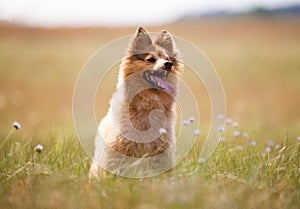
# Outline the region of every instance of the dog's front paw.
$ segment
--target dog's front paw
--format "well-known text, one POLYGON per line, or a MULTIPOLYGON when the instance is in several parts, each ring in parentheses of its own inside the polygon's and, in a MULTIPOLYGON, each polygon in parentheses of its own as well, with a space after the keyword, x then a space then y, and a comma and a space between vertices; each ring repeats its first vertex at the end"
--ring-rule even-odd
POLYGON ((99 167, 101 166, 99 166, 94 162, 93 161, 90 169, 89 172, 89 181, 90 183, 97 182, 98 182, 102 179, 106 178, 107 176, 107 172, 104 170, 99 167))
POLYGON ((91 183, 93 182, 100 181, 100 171, 101 173, 100 169, 101 170, 99 166, 95 163, 93 161, 90 169, 89 172, 89 182, 91 183))

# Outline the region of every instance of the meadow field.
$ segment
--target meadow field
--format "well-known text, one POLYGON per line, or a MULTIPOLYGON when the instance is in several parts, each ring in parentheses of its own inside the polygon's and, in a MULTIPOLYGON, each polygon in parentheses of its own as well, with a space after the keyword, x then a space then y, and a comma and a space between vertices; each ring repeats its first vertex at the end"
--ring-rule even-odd
MULTIPOLYGON (((89 158, 81 147, 76 137, 72 119, 72 96, 77 77, 88 58, 97 50, 116 38, 134 33, 135 28, 62 28, 52 29, 32 28, 1 23, 0 28, 0 209, 21 208, 67 208, 140 209, 175 208, 299 208, 300 202, 300 17, 247 17, 224 18, 226 19, 210 18, 188 22, 184 22, 158 27, 148 27, 148 31, 157 32, 164 29, 197 45, 210 59, 222 80, 227 101, 227 117, 232 119, 232 123, 228 123, 221 142, 215 152, 207 162, 198 164, 199 154, 207 134, 210 121, 210 106, 207 96, 196 97, 201 107, 201 132, 195 145, 187 157, 174 169, 173 173, 145 179, 132 179, 110 176, 96 183, 88 183, 89 158), (18 121, 22 127, 17 131, 13 126, 13 121, 18 121), (38 144, 43 146, 42 152, 35 149, 38 144), (233 127, 234 121, 239 124, 233 127)), ((97 101, 97 116, 99 120, 108 108, 108 99, 113 91, 109 89, 106 96, 107 101, 97 101)), ((199 87, 191 83, 192 88, 196 89, 199 87)))

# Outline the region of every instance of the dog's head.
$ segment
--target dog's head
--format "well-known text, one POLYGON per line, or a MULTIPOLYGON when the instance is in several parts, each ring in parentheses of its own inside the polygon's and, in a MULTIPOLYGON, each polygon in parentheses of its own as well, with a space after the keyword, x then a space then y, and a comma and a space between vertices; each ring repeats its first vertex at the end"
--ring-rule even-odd
POLYGON ((179 54, 172 37, 170 33, 165 30, 161 31, 156 39, 153 41, 145 29, 141 27, 139 27, 136 32, 129 45, 127 55, 124 59, 121 65, 121 77, 125 80, 133 74, 135 74, 140 78, 142 78, 142 81, 135 81, 140 83, 138 85, 147 85, 151 87, 156 89, 165 91, 172 94, 176 91, 177 79, 182 73, 183 66, 181 61, 179 59, 179 54))

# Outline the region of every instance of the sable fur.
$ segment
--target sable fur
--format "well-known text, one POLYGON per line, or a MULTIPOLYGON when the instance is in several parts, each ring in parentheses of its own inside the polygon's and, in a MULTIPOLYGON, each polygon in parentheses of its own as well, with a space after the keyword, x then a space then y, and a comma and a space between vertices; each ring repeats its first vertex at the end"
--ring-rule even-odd
POLYGON ((175 124, 176 120, 175 101, 177 92, 171 95, 164 91, 152 88, 142 77, 143 71, 147 69, 163 69, 166 61, 172 62, 173 66, 167 80, 170 83, 177 89, 178 80, 183 70, 183 66, 179 58, 177 50, 171 35, 165 30, 160 33, 155 41, 153 42, 145 29, 139 26, 129 45, 127 55, 123 60, 120 67, 116 92, 112 97, 110 109, 104 118, 101 120, 95 142, 96 149, 90 172, 90 178, 99 177, 99 159, 102 158, 102 167, 113 169, 118 169, 118 165, 114 165, 114 160, 115 156, 112 152, 116 152, 125 156, 136 158, 144 158, 156 156, 171 149, 171 155, 164 160, 163 163, 173 164, 173 156, 175 149, 176 142, 175 135, 175 124), (147 143, 140 143, 146 135, 148 138, 155 137, 155 140, 147 143), (162 135, 157 133, 160 127, 165 127, 167 133, 162 135), (106 145, 101 144, 99 139, 100 133, 104 139, 106 145), (104 156, 100 156, 100 151, 105 145, 104 152, 104 156), (154 63, 147 61, 152 57, 157 61, 154 63), (126 136, 135 137, 129 141, 126 136), (146 89, 137 93, 137 89, 146 89), (139 136, 139 132, 145 133, 139 136), (153 111, 157 114, 152 115, 153 111), (115 127, 117 122, 118 128, 115 127), (113 103, 118 105, 113 106, 113 103))

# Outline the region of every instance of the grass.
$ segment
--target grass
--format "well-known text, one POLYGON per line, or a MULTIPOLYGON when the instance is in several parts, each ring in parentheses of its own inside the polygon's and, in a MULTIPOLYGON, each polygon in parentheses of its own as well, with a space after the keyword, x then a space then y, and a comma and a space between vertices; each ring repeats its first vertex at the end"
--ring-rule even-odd
MULTIPOLYGON (((112 29, 45 29, 25 28, 7 25, 0 25, 0 150, 0 208, 8 209, 13 208, 128 208, 132 209, 175 208, 298 208, 300 201, 300 141, 296 140, 300 132, 299 90, 300 64, 300 27, 298 18, 251 18, 216 20, 205 20, 198 22, 170 25, 165 27, 172 33, 185 38, 199 46, 214 63, 222 80, 226 94, 229 115, 241 125, 236 129, 229 124, 224 133, 225 141, 220 143, 217 150, 206 163, 198 163, 199 153, 206 135, 210 113, 210 107, 204 89, 200 91, 191 78, 191 88, 200 93, 194 96, 201 105, 200 113, 202 124, 199 140, 190 153, 174 170, 171 176, 167 174, 147 179, 130 179, 110 176, 98 183, 88 184, 88 173, 90 161, 80 146, 74 134, 71 111, 72 92, 77 76, 88 57, 97 49, 115 38, 132 33, 134 28, 112 29), (23 125, 20 130, 11 129, 12 123, 15 119, 23 125), (41 153, 36 152, 35 147, 39 144, 44 145, 41 153), (238 130, 242 135, 234 138, 233 133, 238 130), (255 140, 256 145, 251 147, 250 142, 255 140), (242 137, 244 132, 248 132, 248 137, 242 137), (270 144, 270 138, 274 143, 270 144)), ((97 117, 100 119, 107 109, 109 102, 97 101, 97 117)), ((159 31, 163 27, 149 28, 149 31, 159 31)), ((103 96, 109 101, 110 93, 103 96)))
POLYGON ((166 174, 157 177, 145 179, 131 179, 109 176, 98 183, 88 184, 89 158, 85 156, 75 137, 61 139, 57 136, 45 139, 42 152, 36 152, 33 148, 37 145, 33 142, 18 141, 17 132, 9 139, 1 149, 0 166, 1 173, 0 180, 1 184, 0 199, 2 208, 130 208, 297 208, 299 204, 300 192, 299 181, 300 143, 295 139, 287 138, 280 142, 280 148, 276 149, 273 144, 270 152, 266 153, 264 144, 249 146, 249 139, 241 137, 231 137, 228 130, 226 140, 220 144, 213 156, 205 163, 199 164, 198 159, 200 144, 196 145, 187 158, 174 169, 172 176, 166 174), (237 145, 243 146, 242 150, 238 149, 237 145))

